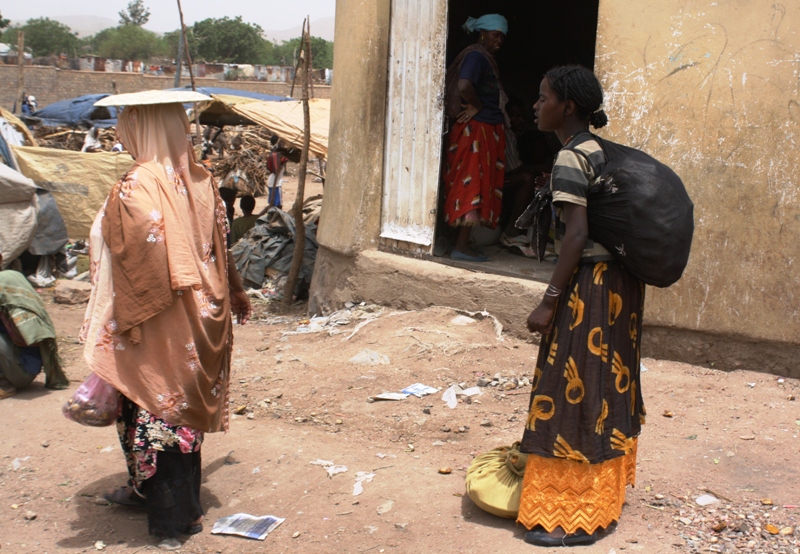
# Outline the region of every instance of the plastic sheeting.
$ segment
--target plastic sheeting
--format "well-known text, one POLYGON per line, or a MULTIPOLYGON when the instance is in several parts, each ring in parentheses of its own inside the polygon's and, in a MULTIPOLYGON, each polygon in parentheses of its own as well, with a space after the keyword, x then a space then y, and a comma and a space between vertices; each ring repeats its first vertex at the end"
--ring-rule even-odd
MULTIPOLYGON (((222 95, 247 98, 256 100, 278 102, 294 100, 290 97, 271 95, 242 90, 218 87, 197 87, 196 92, 209 96, 216 95, 222 95)), ((191 90, 191 86, 188 85, 183 87, 170 89, 168 90, 191 90)))
POLYGON ((33 255, 48 256, 56 253, 69 242, 69 236, 63 219, 52 194, 44 189, 37 189, 36 193, 39 205, 38 223, 31 243, 27 250, 33 255))
POLYGON ((113 153, 109 152, 87 153, 44 148, 26 147, 15 147, 13 149, 22 173, 34 181, 36 185, 50 192, 53 196, 63 219, 70 238, 74 240, 87 239, 94 219, 106 198, 112 186, 132 167, 134 161, 128 153, 113 153))
POLYGON ((13 128, 9 129, 8 123, 4 120, 0 118, 0 162, 15 170, 17 169, 17 165, 9 146, 9 142, 5 139, 5 132, 10 130, 13 131, 13 128))
MULTIPOLYGON (((221 95, 212 95, 215 100, 223 103, 235 112, 258 124, 263 126, 279 136, 281 140, 299 149, 303 147, 304 120, 302 102, 295 100, 279 102, 272 102, 254 101, 237 97, 221 95)), ((330 120, 330 100, 326 99, 309 99, 311 131, 309 154, 325 159, 327 158, 330 120)))
MULTIPOLYGON (((261 289, 267 279, 267 269, 270 268, 282 275, 287 275, 291 266, 294 251, 295 223, 293 216, 274 207, 256 221, 255 226, 230 249, 237 269, 247 287, 261 289)), ((310 285, 313 273, 318 245, 316 238, 316 223, 306 224, 306 233, 303 263, 294 294, 300 298, 310 285)))
POLYGON ((110 94, 91 94, 56 102, 31 114, 27 119, 37 122, 45 126, 54 127, 68 127, 73 128, 78 127, 89 128, 93 126, 100 128, 115 127, 118 107, 95 107, 94 103, 110 94))
MULTIPOLYGON (((19 145, 38 146, 37 142, 30 130, 27 127, 21 120, 10 112, 0 106, 0 117, 8 122, 13 128, 24 136, 26 144, 21 144, 19 145)), ((13 145, 17 145, 15 141, 11 140, 6 136, 6 141, 13 145)))
POLYGON ((36 194, 36 186, 33 181, 20 173, 5 165, 0 164, 0 222, 0 250, 3 256, 3 267, 7 267, 16 258, 30 245, 37 227, 38 205, 36 194))

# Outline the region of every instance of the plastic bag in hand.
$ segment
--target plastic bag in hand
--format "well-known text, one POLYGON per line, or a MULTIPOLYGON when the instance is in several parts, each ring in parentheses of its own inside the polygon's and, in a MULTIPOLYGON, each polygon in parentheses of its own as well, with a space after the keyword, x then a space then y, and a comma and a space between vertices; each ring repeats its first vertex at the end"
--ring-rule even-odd
POLYGON ((62 406, 62 412, 66 418, 82 425, 97 427, 109 426, 114 424, 121 410, 122 400, 121 394, 113 387, 96 375, 92 373, 79 387, 70 399, 62 406))

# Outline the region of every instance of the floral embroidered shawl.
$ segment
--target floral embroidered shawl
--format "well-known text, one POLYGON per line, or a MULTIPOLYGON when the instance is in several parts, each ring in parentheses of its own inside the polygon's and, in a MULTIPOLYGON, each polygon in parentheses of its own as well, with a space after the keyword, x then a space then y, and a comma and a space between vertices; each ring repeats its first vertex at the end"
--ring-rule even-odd
POLYGON ((228 417, 227 400, 232 332, 227 275, 225 210, 210 174, 195 160, 188 136, 189 122, 180 104, 129 106, 119 116, 117 131, 121 141, 137 161, 131 170, 114 186, 93 225, 90 236, 92 291, 81 336, 85 343, 84 355, 91 369, 139 406, 171 423, 210 432, 226 429, 228 417))

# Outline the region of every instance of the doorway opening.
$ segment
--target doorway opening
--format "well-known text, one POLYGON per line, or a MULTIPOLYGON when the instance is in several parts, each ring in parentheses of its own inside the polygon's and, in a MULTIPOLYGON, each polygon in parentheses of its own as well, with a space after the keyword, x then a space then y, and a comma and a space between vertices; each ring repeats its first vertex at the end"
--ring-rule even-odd
MULTIPOLYGON (((461 27, 468 17, 478 17, 490 13, 502 14, 508 21, 509 32, 501 49, 495 56, 499 70, 501 83, 507 95, 523 108, 524 130, 517 135, 518 156, 532 174, 540 174, 552 160, 560 145, 554 135, 542 133, 535 127, 532 107, 538 97, 539 84, 545 72, 553 66, 577 64, 593 69, 596 42, 599 0, 563 0, 559 2, 521 2, 517 0, 448 0, 447 19, 446 62, 447 67, 472 40, 461 27)), ((488 262, 455 261, 449 257, 454 241, 454 229, 444 222, 444 197, 443 179, 438 201, 434 253, 434 260, 469 269, 531 279, 548 281, 552 273, 555 256, 550 256, 540 264, 535 259, 523 256, 518 248, 509 248, 500 243, 500 234, 509 222, 515 195, 504 195, 504 216, 497 230, 474 227, 470 241, 489 258, 488 262)), ((450 137, 444 136, 440 161, 443 171, 450 137)))

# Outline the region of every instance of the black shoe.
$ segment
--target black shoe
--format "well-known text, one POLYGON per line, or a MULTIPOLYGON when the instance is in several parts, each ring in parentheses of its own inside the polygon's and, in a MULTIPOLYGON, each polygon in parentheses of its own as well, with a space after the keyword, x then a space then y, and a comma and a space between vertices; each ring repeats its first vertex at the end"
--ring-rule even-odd
POLYGON ((202 532, 203 530, 203 524, 201 523, 195 523, 197 524, 192 524, 185 530, 184 534, 189 535, 194 535, 202 532))
POLYGON ((573 546, 588 545, 594 544, 598 538, 598 533, 587 534, 584 530, 579 530, 575 533, 566 535, 560 538, 550 536, 546 531, 537 529, 526 533, 524 537, 525 542, 533 545, 547 547, 573 546))

